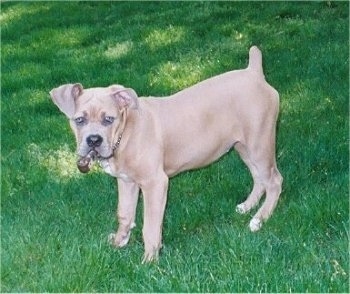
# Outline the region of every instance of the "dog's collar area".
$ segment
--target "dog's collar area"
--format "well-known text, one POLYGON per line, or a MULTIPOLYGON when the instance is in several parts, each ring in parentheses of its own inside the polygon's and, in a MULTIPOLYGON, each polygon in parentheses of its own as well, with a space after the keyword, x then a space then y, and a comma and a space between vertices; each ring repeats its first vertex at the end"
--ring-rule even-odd
POLYGON ((112 152, 109 156, 105 157, 99 156, 101 155, 93 156, 98 160, 96 161, 102 162, 100 161, 105 161, 113 157, 114 155, 115 150, 117 150, 120 144, 122 138, 122 134, 124 133, 121 133, 118 137, 117 141, 113 144, 112 148, 112 152))
POLYGON ((112 148, 112 152, 111 155, 110 155, 106 157, 97 156, 98 161, 105 161, 113 157, 114 155, 115 150, 117 150, 120 144, 122 138, 122 134, 124 133, 121 133, 118 137, 117 141, 113 144, 112 148))
POLYGON ((117 139, 117 141, 113 144, 112 149, 112 153, 111 157, 114 156, 114 152, 119 148, 122 138, 126 123, 127 109, 123 109, 123 111, 121 111, 122 122, 121 125, 121 132, 117 139))
POLYGON ((118 137, 117 141, 113 144, 112 149, 113 153, 116 149, 118 149, 119 146, 122 138, 123 133, 121 133, 118 137))

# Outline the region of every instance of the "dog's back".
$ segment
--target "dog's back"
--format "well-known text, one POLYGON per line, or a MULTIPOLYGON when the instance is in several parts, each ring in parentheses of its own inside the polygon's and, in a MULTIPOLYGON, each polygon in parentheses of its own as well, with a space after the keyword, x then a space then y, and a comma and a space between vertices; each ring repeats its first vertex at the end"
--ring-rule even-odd
POLYGON ((155 122, 155 128, 159 129, 160 135, 166 143, 164 147, 164 165, 168 175, 172 175, 185 170, 204 166, 217 159, 233 147, 236 142, 249 140, 249 136, 254 133, 261 132, 261 128, 267 125, 274 126, 278 111, 278 92, 265 81, 262 66, 262 58, 260 50, 255 46, 250 49, 249 58, 249 66, 245 69, 232 71, 210 78, 166 98, 151 98, 141 99, 141 104, 152 112, 158 112, 151 117, 157 117, 159 121, 155 122), (205 152, 198 152, 198 146, 205 146, 205 152))

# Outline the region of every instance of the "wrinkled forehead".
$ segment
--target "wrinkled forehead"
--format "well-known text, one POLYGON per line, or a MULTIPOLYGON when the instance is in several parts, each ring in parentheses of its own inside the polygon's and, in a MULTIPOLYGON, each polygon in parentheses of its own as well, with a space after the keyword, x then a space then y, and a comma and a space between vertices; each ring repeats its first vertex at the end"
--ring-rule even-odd
POLYGON ((89 89, 84 89, 82 94, 76 100, 76 108, 77 112, 85 112, 90 113, 91 111, 96 112, 105 112, 111 114, 118 112, 117 105, 112 97, 112 93, 111 89, 107 88, 93 88, 89 89))

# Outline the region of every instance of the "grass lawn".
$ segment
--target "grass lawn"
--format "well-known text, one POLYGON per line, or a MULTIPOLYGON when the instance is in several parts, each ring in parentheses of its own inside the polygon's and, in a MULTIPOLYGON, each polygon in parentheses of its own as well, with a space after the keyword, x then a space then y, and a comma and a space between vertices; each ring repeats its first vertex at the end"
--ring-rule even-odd
POLYGON ((1 292, 349 292, 349 137, 349 3, 327 2, 25 2, 1 2, 1 292), (142 200, 139 204, 137 222, 128 247, 117 251, 107 244, 107 235, 116 228, 115 213, 116 201, 115 180, 97 169, 87 175, 80 174, 75 165, 75 142, 66 120, 49 98, 48 91, 64 83, 81 82, 85 87, 104 86, 117 83, 134 88, 140 95, 167 95, 211 76, 247 65, 248 49, 253 44, 258 45, 263 52, 266 79, 280 92, 281 102, 277 141, 278 166, 284 178, 283 192, 274 214, 258 233, 251 233, 248 228, 250 215, 242 216, 235 213, 235 206, 245 198, 252 186, 250 174, 234 151, 207 168, 184 173, 171 180, 164 226, 164 246, 158 263, 140 265, 143 248, 141 233, 142 221, 142 200))

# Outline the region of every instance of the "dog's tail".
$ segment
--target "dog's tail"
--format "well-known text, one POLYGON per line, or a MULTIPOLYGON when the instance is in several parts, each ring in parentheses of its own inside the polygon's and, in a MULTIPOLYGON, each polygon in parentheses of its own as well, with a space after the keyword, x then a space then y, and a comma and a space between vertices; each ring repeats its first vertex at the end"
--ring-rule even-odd
POLYGON ((259 50, 257 46, 252 46, 249 51, 249 60, 248 69, 250 69, 258 73, 263 76, 264 76, 263 72, 262 61, 262 54, 260 50, 259 50))

